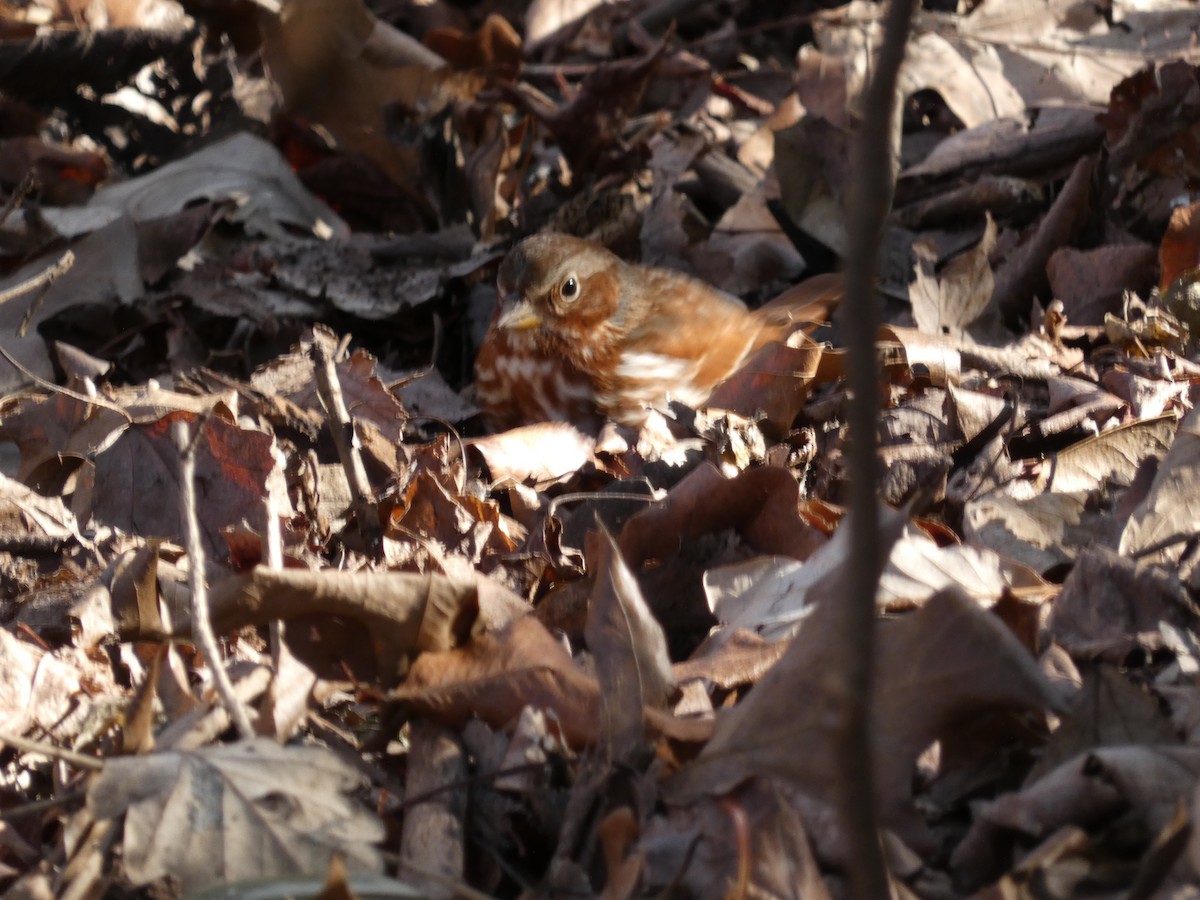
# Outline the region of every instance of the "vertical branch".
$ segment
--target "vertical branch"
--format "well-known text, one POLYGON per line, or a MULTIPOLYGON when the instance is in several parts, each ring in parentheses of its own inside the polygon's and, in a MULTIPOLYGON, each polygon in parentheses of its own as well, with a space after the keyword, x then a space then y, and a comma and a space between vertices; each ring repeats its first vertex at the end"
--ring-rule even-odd
POLYGON ((203 428, 203 422, 199 423, 194 433, 190 433, 186 421, 178 420, 172 424, 172 435, 180 455, 180 474, 182 513, 186 547, 190 563, 189 584, 192 600, 192 633, 212 672, 214 686, 242 738, 249 739, 256 736, 247 713, 237 698, 224 666, 211 625, 205 578, 205 555, 200 536, 200 530, 196 508, 195 485, 195 465, 196 445, 203 428))
POLYGON ((844 574, 846 593, 842 607, 839 693, 843 702, 838 739, 842 765, 838 787, 842 824, 847 836, 853 896, 867 900, 889 896, 888 880, 878 835, 871 736, 871 692, 874 657, 875 597, 884 559, 879 532, 877 489, 881 474, 876 437, 880 375, 874 344, 879 323, 873 282, 882 232, 894 189, 892 138, 898 73, 904 54, 916 0, 890 0, 884 20, 882 43, 863 106, 863 120, 854 145, 852 171, 856 174, 850 192, 846 270, 849 357, 848 383, 852 393, 848 419, 852 549, 844 574))
POLYGON ((331 433, 343 468, 347 476, 359 534, 363 539, 368 553, 378 560, 382 556, 383 536, 378 517, 378 511, 361 456, 358 450, 353 425, 346 407, 333 359, 319 336, 314 336, 311 352, 314 364, 319 396, 325 408, 331 433))

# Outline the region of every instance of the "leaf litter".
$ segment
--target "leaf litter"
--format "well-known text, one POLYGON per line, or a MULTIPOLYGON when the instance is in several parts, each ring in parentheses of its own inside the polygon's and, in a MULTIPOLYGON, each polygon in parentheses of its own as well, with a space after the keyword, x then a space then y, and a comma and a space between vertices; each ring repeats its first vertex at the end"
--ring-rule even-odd
MULTIPOLYGON (((282 892, 383 889, 408 895, 844 896, 847 840, 836 811, 831 672, 846 652, 833 636, 843 570, 854 562, 842 509, 850 479, 839 260, 846 247, 847 155, 881 29, 875 4, 774 10, 735 4, 374 4, 286 0, 279 10, 110 1, 75 10, 38 2, 0 11, 12 64, 0 103, 3 284, 0 426, 0 880, 15 896, 193 892, 264 878, 282 892), (494 270, 514 238, 545 229, 587 236, 632 259, 684 269, 748 301, 806 312, 697 410, 674 404, 670 431, 583 433, 559 422, 491 434, 472 399, 472 359, 495 305, 494 270), (189 542, 202 546, 220 660, 196 650, 189 542), (184 529, 174 421, 197 429, 196 535, 184 529), (242 706, 259 736, 236 738, 229 704, 242 706), (218 694, 215 665, 227 671, 233 695, 218 694)), ((872 757, 886 861, 896 897, 1189 896, 1200 890, 1197 816, 1197 440, 1200 88, 1193 4, 1175 0, 1097 7, 984 0, 968 12, 932 2, 918 13, 903 70, 895 195, 879 261, 882 497, 895 541, 879 590, 872 757)))

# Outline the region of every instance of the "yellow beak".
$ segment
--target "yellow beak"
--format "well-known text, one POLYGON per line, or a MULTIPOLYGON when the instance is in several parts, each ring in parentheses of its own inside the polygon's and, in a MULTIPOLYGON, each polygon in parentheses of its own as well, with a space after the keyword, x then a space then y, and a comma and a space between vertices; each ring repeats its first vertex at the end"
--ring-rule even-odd
POLYGON ((517 331, 528 330, 539 326, 543 323, 541 317, 529 302, 525 300, 520 300, 502 312, 497 322, 497 327, 517 331))

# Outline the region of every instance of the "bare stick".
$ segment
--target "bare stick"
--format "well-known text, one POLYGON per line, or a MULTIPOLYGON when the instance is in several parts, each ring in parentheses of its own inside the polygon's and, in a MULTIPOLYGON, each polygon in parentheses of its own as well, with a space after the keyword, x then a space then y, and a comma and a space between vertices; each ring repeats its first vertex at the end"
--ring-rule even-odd
POLYGON ((243 739, 249 739, 255 736, 248 714, 237 698, 224 666, 211 625, 205 579, 205 553, 201 542, 195 495, 195 465, 196 443, 203 431, 203 419, 192 434, 186 422, 179 420, 172 425, 172 432, 180 457, 181 498, 185 541, 190 562, 189 584, 192 600, 192 620, 193 636, 208 663, 213 676, 214 686, 243 739))
POLYGON ((837 751, 842 762, 837 785, 841 820, 847 839, 852 896, 866 900, 889 897, 889 884, 878 833, 875 799, 871 726, 871 692, 874 658, 875 597, 885 554, 879 531, 877 487, 881 474, 876 435, 880 373, 874 345, 878 322, 873 284, 880 239, 893 194, 894 183, 892 145, 896 85, 916 0, 890 0, 884 20, 882 41, 874 74, 864 96, 863 119, 854 147, 849 209, 846 272, 847 321, 853 323, 847 337, 850 360, 848 382, 853 394, 849 410, 850 442, 849 451, 852 550, 842 576, 847 589, 841 608, 839 690, 841 705, 837 751))
POLYGON ((27 738, 0 729, 0 744, 6 745, 27 753, 38 753, 52 758, 56 758, 76 767, 91 770, 98 770, 104 767, 104 760, 27 738))
POLYGON ((74 265, 75 259, 73 251, 67 250, 54 264, 31 278, 0 292, 0 304, 39 288, 39 292, 30 305, 18 329, 17 336, 24 336, 33 317, 48 290, 55 280, 68 271, 74 265))
POLYGON ((356 445, 354 430, 343 397, 333 360, 320 338, 316 337, 311 344, 319 395, 329 420, 329 425, 340 460, 347 476, 359 532, 369 553, 378 559, 382 550, 382 530, 379 523, 377 508, 360 454, 356 445))
MULTIPOLYGON (((467 792, 462 786, 445 791, 406 811, 400 845, 402 863, 412 862, 461 884, 464 868, 464 839, 467 792)), ((466 766, 463 748, 451 731, 427 719, 417 719, 411 725, 406 792, 424 793, 448 783, 461 783, 466 766)), ((452 896, 442 884, 425 886, 432 897, 452 896)))
POLYGON ((0 212, 0 225, 7 221, 9 217, 32 191, 38 182, 32 165, 20 182, 13 190, 0 212))
POLYGON ((58 393, 84 403, 104 408, 117 413, 123 417, 132 425, 133 420, 128 411, 115 404, 96 396, 89 396, 55 384, 42 378, 22 364, 0 345, 0 355, 18 371, 32 382, 53 393, 58 393))

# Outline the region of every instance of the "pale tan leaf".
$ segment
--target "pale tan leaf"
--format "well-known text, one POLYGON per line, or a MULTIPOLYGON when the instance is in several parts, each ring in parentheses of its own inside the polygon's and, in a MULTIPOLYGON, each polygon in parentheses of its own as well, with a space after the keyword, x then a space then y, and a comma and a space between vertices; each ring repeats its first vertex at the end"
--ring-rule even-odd
POLYGON ((124 872, 138 886, 170 875, 188 892, 215 883, 287 874, 324 872, 334 851, 342 854, 352 869, 375 871, 382 866, 373 845, 383 838, 383 828, 375 816, 346 797, 362 780, 357 771, 326 749, 317 747, 280 747, 272 741, 257 740, 184 752, 170 752, 109 760, 88 791, 88 808, 98 820, 124 815, 124 872))
POLYGON ((1119 552, 1147 561, 1169 565, 1176 564, 1200 531, 1200 411, 1193 410, 1180 424, 1171 448, 1159 467, 1148 494, 1133 511, 1120 539, 1119 552))

